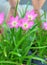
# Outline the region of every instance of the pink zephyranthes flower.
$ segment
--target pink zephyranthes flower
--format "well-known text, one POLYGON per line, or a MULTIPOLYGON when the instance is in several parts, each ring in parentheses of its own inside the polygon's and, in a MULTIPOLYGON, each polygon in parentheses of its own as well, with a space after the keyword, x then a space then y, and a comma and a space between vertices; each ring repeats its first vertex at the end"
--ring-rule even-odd
POLYGON ((24 18, 20 20, 21 24, 20 22, 20 26, 23 30, 27 30, 31 28, 34 24, 34 22, 32 21, 28 22, 28 21, 29 20, 24 18))
POLYGON ((4 20, 4 13, 0 13, 0 25, 2 25, 4 20))
POLYGON ((7 23, 10 28, 18 28, 19 26, 18 19, 20 18, 18 16, 14 17, 12 17, 14 16, 10 17, 9 23, 8 21, 7 23))
POLYGON ((31 21, 36 20, 34 19, 38 16, 37 15, 34 10, 30 11, 27 11, 25 17, 27 19, 30 21, 31 19, 31 21))
POLYGON ((43 22, 43 25, 42 26, 44 30, 47 30, 47 22, 43 22))

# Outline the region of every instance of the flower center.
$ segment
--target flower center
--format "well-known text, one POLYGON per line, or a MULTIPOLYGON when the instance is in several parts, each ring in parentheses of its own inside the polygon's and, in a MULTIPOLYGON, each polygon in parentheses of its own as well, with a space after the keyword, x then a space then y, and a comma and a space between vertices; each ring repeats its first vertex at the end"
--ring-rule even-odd
POLYGON ((23 26, 27 28, 29 26, 27 24, 23 24, 25 25, 23 26))
POLYGON ((17 22, 15 21, 13 21, 12 25, 13 23, 13 26, 16 26, 17 22))
POLYGON ((32 20, 32 18, 29 14, 28 16, 29 20, 32 20))

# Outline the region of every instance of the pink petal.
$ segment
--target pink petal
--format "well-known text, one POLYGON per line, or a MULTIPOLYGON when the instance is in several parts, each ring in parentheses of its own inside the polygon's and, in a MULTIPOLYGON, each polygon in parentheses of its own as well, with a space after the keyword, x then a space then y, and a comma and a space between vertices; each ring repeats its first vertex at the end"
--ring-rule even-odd
POLYGON ((4 13, 1 13, 0 16, 0 25, 3 23, 4 19, 4 13))
POLYGON ((42 28, 45 30, 47 30, 47 22, 45 22, 42 24, 42 28))

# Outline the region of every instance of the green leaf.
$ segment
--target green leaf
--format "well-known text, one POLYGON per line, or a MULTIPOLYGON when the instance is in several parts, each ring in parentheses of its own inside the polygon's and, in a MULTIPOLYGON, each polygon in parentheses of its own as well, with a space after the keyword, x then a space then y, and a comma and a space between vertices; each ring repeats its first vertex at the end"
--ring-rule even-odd
POLYGON ((42 46, 38 47, 31 47, 31 49, 42 49, 47 48, 47 46, 42 46))
POLYGON ((13 51, 8 54, 10 54, 17 55, 15 56, 21 57, 21 54, 20 54, 16 52, 13 51))
POLYGON ((47 63, 44 59, 37 57, 32 57, 32 59, 37 60, 38 60, 47 64, 47 63))
POLYGON ((9 61, 0 61, 0 64, 17 64, 17 62, 9 61))
POLYGON ((25 11, 22 7, 22 11, 20 8, 19 10, 20 16, 23 18, 25 16, 28 6, 30 2, 28 0, 28 2, 26 6, 25 11))
POLYGON ((30 59, 31 59, 31 58, 35 60, 37 60, 43 62, 47 64, 47 63, 44 59, 34 56, 31 55, 26 58, 30 59))

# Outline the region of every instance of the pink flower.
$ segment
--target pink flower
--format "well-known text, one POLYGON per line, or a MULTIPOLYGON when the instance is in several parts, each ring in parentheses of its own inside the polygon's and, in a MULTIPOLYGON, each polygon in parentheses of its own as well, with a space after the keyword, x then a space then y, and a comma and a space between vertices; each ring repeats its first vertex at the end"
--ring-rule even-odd
POLYGON ((47 22, 43 22, 42 26, 44 30, 47 30, 47 22))
POLYGON ((21 26, 23 30, 27 30, 31 28, 34 24, 34 22, 30 21, 32 22, 28 22, 28 19, 24 19, 24 18, 20 20, 21 24, 20 22, 20 28, 21 26))
POLYGON ((30 11, 27 11, 25 17, 27 19, 30 21, 30 20, 33 21, 37 16, 37 15, 34 10, 30 11))
POLYGON ((3 24, 4 18, 4 13, 0 13, 0 25, 3 24))
POLYGON ((14 17, 12 17, 14 16, 10 17, 10 21, 7 23, 10 28, 18 28, 19 26, 19 22, 18 24, 19 18, 18 16, 14 17))

